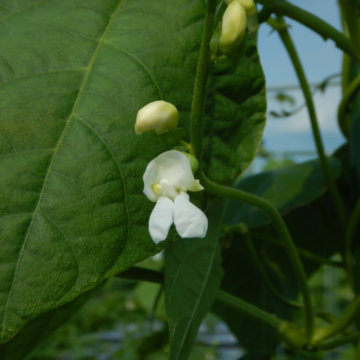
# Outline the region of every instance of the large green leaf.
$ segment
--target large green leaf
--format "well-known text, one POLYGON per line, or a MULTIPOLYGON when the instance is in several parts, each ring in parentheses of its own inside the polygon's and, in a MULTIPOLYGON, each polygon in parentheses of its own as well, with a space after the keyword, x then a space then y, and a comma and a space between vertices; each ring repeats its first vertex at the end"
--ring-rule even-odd
POLYGON ((199 327, 204 317, 210 309, 219 288, 222 276, 220 249, 218 238, 222 219, 222 213, 225 206, 224 201, 216 200, 211 204, 207 213, 209 221, 209 227, 207 235, 204 239, 181 239, 167 247, 165 261, 165 301, 167 313, 169 318, 170 336, 170 360, 186 360, 189 355, 199 327))
MULTIPOLYGON (((42 313, 66 303, 104 280, 163 248, 165 244, 155 247, 148 234, 147 223, 153 205, 142 194, 142 175, 148 161, 169 148, 153 133, 147 133, 139 137, 134 134, 133 128, 137 110, 148 102, 162 98, 175 104, 181 113, 180 132, 187 141, 195 70, 199 51, 204 12, 204 0, 152 0, 43 0, 10 0, 1 2, 0 20, 0 248, 0 343, 9 340, 29 321, 42 313)), ((212 169, 224 179, 231 178, 255 155, 264 120, 252 105, 260 102, 262 110, 265 103, 263 89, 264 81, 255 46, 251 45, 241 59, 242 66, 237 67, 235 58, 236 79, 226 73, 234 71, 230 66, 212 75, 210 89, 227 89, 226 94, 237 97, 237 106, 242 99, 250 105, 233 118, 223 97, 216 96, 216 122, 212 121, 213 132, 208 134, 212 144, 212 169), (248 87, 249 82, 243 81, 232 91, 235 82, 254 68, 251 84, 260 83, 255 87, 248 87), (240 155, 237 143, 241 137, 245 145, 244 152, 240 155), (234 148, 237 155, 225 161, 234 148)))
MULTIPOLYGON (((235 184, 236 188, 255 194, 264 198, 271 202, 281 213, 286 213, 297 207, 302 206, 318 198, 325 193, 327 186, 320 164, 318 160, 314 160, 303 163, 276 170, 264 172, 256 175, 245 177, 235 184)), ((244 222, 247 226, 252 227, 260 226, 270 222, 269 218, 261 209, 253 207, 237 201, 230 201, 226 211, 224 220, 225 224, 235 224, 239 222, 244 222)), ((335 178, 339 176, 341 168, 340 163, 336 158, 329 158, 330 165, 335 178)))
POLYGON ((24 0, 5 4, 0 22, 1 76, 0 99, 0 245, 2 250, 0 257, 0 340, 4 342, 10 338, 27 322, 38 314, 67 302, 112 275, 158 251, 148 235, 147 224, 152 205, 142 194, 142 174, 149 160, 165 149, 153 133, 138 137, 134 134, 133 127, 137 109, 150 101, 164 96, 187 115, 190 105, 203 10, 203 1, 169 1, 67 0, 31 2, 24 0))

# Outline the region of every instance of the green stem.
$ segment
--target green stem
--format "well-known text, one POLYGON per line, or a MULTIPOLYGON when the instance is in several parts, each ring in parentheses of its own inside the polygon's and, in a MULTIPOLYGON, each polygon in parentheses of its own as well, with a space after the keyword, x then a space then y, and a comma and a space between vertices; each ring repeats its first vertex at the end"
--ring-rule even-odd
POLYGON ((246 231, 244 235, 246 240, 247 245, 251 256, 254 263, 257 267, 260 274, 266 285, 273 294, 278 300, 291 307, 298 309, 303 307, 303 305, 291 300, 286 298, 279 292, 271 281, 265 268, 258 255, 249 231, 246 231))
POLYGON ((359 48, 360 40, 360 32, 359 9, 359 5, 358 0, 343 0, 342 3, 343 10, 345 19, 347 24, 347 28, 350 36, 353 48, 358 61, 360 61, 360 46, 359 48))
POLYGON ((250 204, 265 211, 272 221, 284 245, 295 273, 303 297, 305 316, 305 328, 308 339, 312 336, 314 324, 314 318, 312 304, 306 276, 303 266, 298 253, 284 221, 281 216, 271 203, 266 200, 245 192, 225 186, 219 185, 211 181, 202 173, 199 174, 200 181, 208 193, 225 198, 233 199, 250 204))
POLYGON ((202 151, 203 125, 204 112, 205 108, 206 90, 207 80, 210 62, 210 49, 209 45, 213 29, 213 24, 216 8, 216 0, 207 0, 207 8, 199 57, 196 72, 191 110, 190 138, 190 142, 197 158, 199 161, 201 159, 202 151))
POLYGON ((287 29, 287 27, 282 18, 279 18, 279 23, 281 26, 276 28, 293 64, 295 70, 302 90, 303 92, 307 107, 312 129, 313 135, 319 158, 321 166, 327 182, 332 199, 339 217, 340 222, 344 230, 346 227, 346 212, 330 168, 324 149, 319 128, 315 109, 309 85, 306 78, 305 74, 298 55, 296 49, 287 29))
POLYGON ((343 94, 343 96, 338 109, 338 122, 341 130, 343 134, 347 137, 348 137, 349 130, 350 128, 349 117, 347 116, 347 112, 350 104, 354 97, 360 89, 360 75, 358 75, 346 88, 343 94))
POLYGON ((349 275, 349 281, 353 289, 354 284, 354 280, 353 276, 354 272, 353 262, 352 249, 352 245, 353 241, 358 225, 360 218, 360 197, 356 203, 349 220, 348 225, 345 236, 345 255, 346 257, 345 262, 347 267, 347 272, 349 275))
POLYGON ((324 343, 316 347, 316 349, 321 350, 329 350, 334 349, 343 345, 359 340, 360 336, 360 331, 347 336, 344 336, 336 340, 324 343))
MULTIPOLYGON (((301 332, 288 322, 279 318, 275 315, 269 313, 246 301, 236 297, 224 291, 219 290, 216 300, 219 303, 232 308, 241 313, 247 316, 266 324, 274 329, 285 342, 294 348, 299 349, 305 346, 306 340, 301 332)), ((161 272, 143 268, 133 267, 118 275, 118 277, 128 279, 142 281, 147 281, 157 283, 164 283, 164 277, 161 272)))
POLYGON ((283 15, 293 19, 308 27, 323 37, 325 40, 330 39, 334 41, 337 47, 350 55, 354 55, 354 51, 350 40, 346 36, 330 25, 316 16, 311 13, 304 10, 288 2, 281 0, 257 0, 257 2, 269 8, 273 12, 278 15, 283 15))
POLYGON ((353 302, 350 306, 348 310, 343 317, 339 319, 330 325, 316 330, 313 337, 312 342, 315 345, 332 336, 337 334, 341 332, 348 327, 358 314, 360 309, 360 296, 358 296, 353 302))
POLYGON ((353 239, 359 223, 360 219, 360 198, 358 198, 354 208, 350 217, 349 223, 347 231, 347 236, 349 239, 351 245, 352 238, 353 239))
MULTIPOLYGON (((342 270, 344 267, 344 263, 341 261, 337 261, 328 259, 324 257, 322 257, 307 250, 297 247, 298 252, 301 258, 302 257, 303 258, 319 264, 324 265, 341 268, 342 270)), ((282 246, 283 244, 268 234, 264 235, 260 234, 257 234, 257 238, 259 238, 272 243, 278 246, 282 246)))
POLYGON ((265 311, 252 304, 232 295, 220 290, 218 293, 216 300, 220 303, 239 311, 244 314, 254 319, 265 323, 274 329, 278 330, 283 321, 276 317, 276 316, 265 311))

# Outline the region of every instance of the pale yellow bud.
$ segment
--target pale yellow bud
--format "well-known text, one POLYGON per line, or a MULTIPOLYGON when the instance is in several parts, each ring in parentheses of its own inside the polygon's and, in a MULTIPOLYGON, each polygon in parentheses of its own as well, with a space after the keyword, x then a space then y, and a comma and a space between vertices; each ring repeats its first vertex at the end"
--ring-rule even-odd
POLYGON ((244 36, 246 29, 246 12, 244 7, 237 0, 233 0, 228 6, 224 13, 222 21, 222 25, 221 34, 219 41, 219 49, 223 54, 227 54, 231 53, 234 48, 240 44, 244 36))
POLYGON ((247 15, 254 15, 256 12, 256 6, 253 0, 235 0, 237 1, 245 8, 247 15))
POLYGON ((155 101, 148 104, 139 110, 137 114, 135 128, 135 132, 139 135, 147 131, 154 130, 158 134, 162 134, 176 128, 178 124, 179 116, 177 108, 173 105, 171 103, 160 100, 159 101, 155 101))

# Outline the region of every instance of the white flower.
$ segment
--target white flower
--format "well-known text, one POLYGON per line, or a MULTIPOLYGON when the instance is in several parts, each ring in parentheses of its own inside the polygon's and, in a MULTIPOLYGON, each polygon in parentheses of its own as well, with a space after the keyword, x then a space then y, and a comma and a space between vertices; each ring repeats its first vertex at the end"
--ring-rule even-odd
POLYGON ((179 118, 178 110, 173 104, 161 100, 150 103, 146 105, 138 111, 136 121, 135 128, 135 132, 139 135, 147 131, 154 130, 158 134, 162 134, 173 129, 177 127, 179 118))
POLYGON ((147 167, 143 177, 144 185, 144 194, 152 201, 156 203, 149 220, 149 230, 151 237, 155 243, 165 240, 168 234, 170 227, 174 223, 178 234, 183 238, 201 238, 205 237, 207 231, 208 223, 206 215, 198 208, 190 202, 187 191, 201 191, 203 188, 193 175, 188 157, 179 151, 171 150, 161 154, 150 162, 147 167))

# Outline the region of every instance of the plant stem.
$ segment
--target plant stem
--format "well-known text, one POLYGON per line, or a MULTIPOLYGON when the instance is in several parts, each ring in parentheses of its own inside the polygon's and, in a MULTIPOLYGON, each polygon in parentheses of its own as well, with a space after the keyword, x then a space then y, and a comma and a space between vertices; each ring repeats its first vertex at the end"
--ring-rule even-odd
MULTIPOLYGON (((221 303, 232 307, 253 318, 263 322, 276 329, 278 329, 283 321, 271 314, 241 299, 231 295, 225 292, 220 290, 216 300, 221 303)), ((136 267, 132 267, 127 270, 119 274, 118 277, 133 280, 137 280, 153 282, 162 284, 164 281, 164 277, 162 272, 154 270, 136 267)))
POLYGON ((291 18, 310 28, 324 38, 325 40, 330 39, 334 41, 337 47, 350 55, 354 55, 354 51, 350 40, 343 34, 327 23, 311 13, 304 10, 288 2, 281 0, 257 0, 257 2, 269 8, 270 10, 278 15, 283 15, 291 18))
POLYGON ((290 36, 285 23, 281 17, 278 22, 280 25, 275 28, 278 32, 281 39, 287 51, 292 62, 300 84, 306 103, 311 124, 314 139, 321 166, 329 188, 330 193, 339 217, 340 223, 344 230, 346 227, 346 212, 342 200, 331 171, 324 149, 319 128, 317 117, 310 89, 302 66, 294 44, 290 36))
MULTIPOLYGON (((303 258, 319 264, 324 265, 341 268, 342 269, 344 268, 344 264, 343 261, 337 261, 328 259, 324 257, 322 257, 309 251, 299 247, 297 247, 298 252, 301 258, 302 257, 303 258)), ((268 235, 257 234, 257 238, 259 238, 265 241, 270 242, 275 245, 279 246, 283 246, 283 244, 273 237, 268 235)))
POLYGON ((360 50, 359 46, 360 42, 360 31, 359 10, 360 6, 357 0, 342 0, 342 4, 344 16, 346 21, 347 27, 351 40, 354 51, 358 61, 360 61, 360 50))
MULTIPOLYGON (((246 301, 236 297, 224 291, 220 290, 216 298, 217 302, 232 308, 245 315, 268 325, 273 328, 286 343, 295 348, 300 349, 305 346, 306 340, 301 332, 290 323, 284 320, 279 318, 275 315, 269 313, 246 301)), ((157 283, 163 283, 164 277, 161 272, 143 268, 133 267, 120 274, 117 277, 128 279, 142 281, 147 281, 157 283)))
POLYGON ((352 245, 353 239, 355 235, 360 218, 360 197, 356 203, 354 208, 351 214, 346 231, 345 238, 345 256, 348 256, 345 260, 346 265, 348 266, 349 282, 354 289, 354 280, 353 276, 354 272, 353 264, 352 249, 352 245))
POLYGON ((353 238, 355 234, 356 230, 360 220, 360 198, 358 198, 354 208, 350 217, 349 223, 347 231, 347 238, 348 236, 350 243, 353 238))
POLYGON ((258 255, 249 231, 246 231, 244 235, 245 237, 247 246, 250 252, 250 254, 254 263, 257 267, 260 274, 265 284, 268 288, 278 300, 291 307, 296 309, 303 308, 303 305, 292 300, 288 299, 282 295, 271 281, 265 268, 258 255))
POLYGON ((360 336, 360 331, 347 336, 344 336, 336 340, 324 343, 316 347, 316 349, 323 350, 330 350, 349 343, 352 342, 359 340, 360 336))
POLYGON ((356 94, 360 89, 360 75, 358 75, 346 88, 343 94, 343 96, 338 109, 338 122, 341 130, 343 134, 347 137, 348 137, 350 126, 347 115, 348 108, 350 103, 353 99, 356 94))
POLYGON ((298 253, 284 221, 281 216, 271 203, 264 199, 258 197, 252 194, 225 186, 217 184, 208 179, 203 173, 199 174, 200 181, 208 193, 221 197, 233 199, 250 204, 265 211, 272 221, 283 243, 289 257, 303 297, 305 316, 305 325, 306 335, 309 340, 312 336, 314 324, 314 318, 312 304, 306 276, 303 266, 298 253))
POLYGON ((314 334, 312 341, 312 343, 316 345, 317 343, 321 342, 325 339, 337 334, 346 329, 349 324, 353 321, 358 314, 360 309, 360 296, 358 296, 353 302, 350 306, 348 310, 343 317, 339 319, 332 324, 328 326, 321 328, 317 329, 314 334))
POLYGON ((216 8, 216 0, 208 0, 207 3, 205 22, 203 30, 200 52, 196 72, 191 110, 190 137, 190 141, 197 159, 200 160, 202 155, 203 122, 205 106, 206 92, 207 78, 209 70, 210 60, 210 41, 213 29, 213 24, 216 8))
POLYGON ((274 315, 267 312, 239 298, 220 290, 217 296, 216 301, 230 307, 235 309, 248 316, 254 319, 265 323, 274 329, 278 330, 282 322, 282 321, 274 315))

